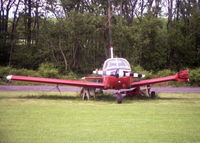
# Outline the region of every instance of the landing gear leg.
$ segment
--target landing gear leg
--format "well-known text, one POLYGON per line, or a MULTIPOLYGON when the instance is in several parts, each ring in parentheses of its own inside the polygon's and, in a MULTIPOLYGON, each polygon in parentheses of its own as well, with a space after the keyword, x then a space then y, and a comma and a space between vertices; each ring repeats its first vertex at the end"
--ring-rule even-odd
POLYGON ((90 95, 89 90, 88 88, 82 88, 81 93, 80 93, 82 97, 83 100, 89 100, 90 95))
POLYGON ((61 94, 62 96, 61 91, 58 84, 57 83, 56 87, 58 90, 60 94, 60 96, 61 94))
POLYGON ((155 99, 157 96, 155 91, 150 92, 151 88, 150 85, 147 85, 147 91, 150 98, 155 99))
POLYGON ((89 100, 91 96, 92 97, 95 99, 96 94, 95 93, 95 88, 82 88, 80 94, 81 97, 82 95, 82 99, 85 100, 89 100))
POLYGON ((151 86, 149 85, 147 85, 147 92, 150 97, 150 94, 151 86))

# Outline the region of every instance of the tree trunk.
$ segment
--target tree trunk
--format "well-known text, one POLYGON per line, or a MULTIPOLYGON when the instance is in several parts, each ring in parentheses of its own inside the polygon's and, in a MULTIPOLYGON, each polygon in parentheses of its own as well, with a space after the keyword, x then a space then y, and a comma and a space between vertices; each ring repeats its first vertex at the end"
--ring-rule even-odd
POLYGON ((65 70, 69 69, 68 68, 67 58, 66 57, 62 49, 61 37, 59 35, 59 48, 64 61, 65 66, 65 70))
POLYGON ((19 16, 17 19, 17 14, 20 2, 22 1, 20 0, 19 0, 16 6, 16 11, 15 9, 14 16, 12 25, 11 34, 11 45, 9 59, 8 65, 11 66, 12 56, 13 49, 16 43, 15 42, 16 38, 15 40, 15 33, 17 25, 19 18, 19 16))
POLYGON ((107 18, 108 16, 108 40, 109 46, 112 46, 113 42, 112 44, 112 36, 111 23, 112 12, 111 7, 111 2, 112 1, 108 0, 108 10, 107 14, 108 12, 107 18))
POLYGON ((31 33, 31 22, 32 24, 31 15, 31 6, 32 8, 31 4, 32 6, 31 0, 28 0, 28 11, 27 24, 27 34, 28 32, 27 39, 27 46, 30 47, 31 43, 31 36, 32 38, 31 33))
POLYGON ((172 24, 173 10, 173 0, 168 0, 168 21, 167 26, 168 30, 169 28, 172 24))

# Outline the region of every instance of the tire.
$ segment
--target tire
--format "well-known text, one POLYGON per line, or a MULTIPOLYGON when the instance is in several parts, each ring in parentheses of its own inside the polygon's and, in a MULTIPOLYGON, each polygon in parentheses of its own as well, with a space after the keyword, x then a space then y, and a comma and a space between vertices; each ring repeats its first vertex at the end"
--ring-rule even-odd
POLYGON ((117 97, 117 103, 120 104, 122 103, 123 97, 121 94, 118 94, 117 97))
POLYGON ((150 95, 150 98, 155 99, 156 97, 156 92, 154 91, 152 91, 150 95))

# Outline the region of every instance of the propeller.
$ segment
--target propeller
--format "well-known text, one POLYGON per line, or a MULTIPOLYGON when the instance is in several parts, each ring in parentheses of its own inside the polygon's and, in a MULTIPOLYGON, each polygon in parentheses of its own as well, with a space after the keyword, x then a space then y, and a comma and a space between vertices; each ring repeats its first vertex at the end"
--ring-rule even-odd
POLYGON ((116 71, 114 72, 115 73, 106 71, 98 70, 93 71, 93 74, 95 74, 107 76, 114 76, 118 78, 124 77, 128 76, 138 78, 143 78, 146 76, 143 74, 135 73, 131 73, 120 69, 116 69, 116 71))

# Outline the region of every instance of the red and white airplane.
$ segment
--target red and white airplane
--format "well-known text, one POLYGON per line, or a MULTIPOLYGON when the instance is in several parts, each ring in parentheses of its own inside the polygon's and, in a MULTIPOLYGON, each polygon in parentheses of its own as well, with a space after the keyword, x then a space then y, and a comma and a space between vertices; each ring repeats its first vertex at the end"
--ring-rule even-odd
POLYGON ((144 95, 144 94, 141 89, 140 91, 140 86, 147 86, 147 90, 150 97, 154 98, 156 95, 154 91, 150 92, 150 85, 156 83, 171 81, 189 81, 189 70, 184 70, 174 75, 169 76, 144 80, 136 81, 134 81, 134 78, 141 78, 145 76, 145 75, 131 72, 131 68, 129 63, 126 59, 122 58, 114 58, 113 55, 113 48, 111 47, 110 49, 111 57, 104 62, 103 69, 101 70, 97 70, 93 71, 93 74, 101 75, 97 77, 84 77, 85 81, 69 80, 56 79, 46 78, 35 77, 21 76, 11 75, 7 76, 7 80, 13 80, 22 81, 33 82, 48 83, 60 85, 64 85, 77 86, 82 87, 81 93, 82 97, 84 100, 88 100, 92 94, 93 92, 94 94, 97 89, 101 89, 99 91, 110 89, 114 89, 118 91, 115 95, 117 100, 117 103, 122 103, 123 96, 130 95, 132 96, 137 95, 144 95))

